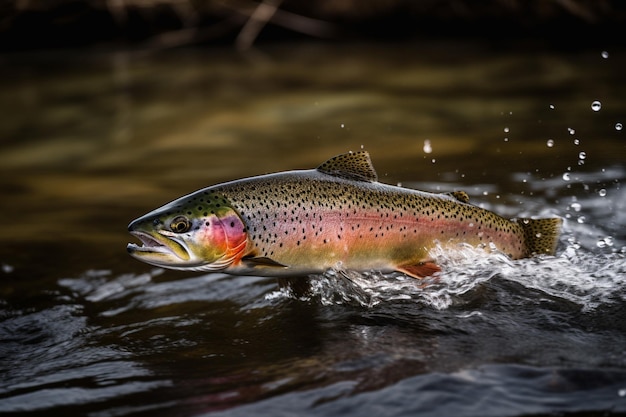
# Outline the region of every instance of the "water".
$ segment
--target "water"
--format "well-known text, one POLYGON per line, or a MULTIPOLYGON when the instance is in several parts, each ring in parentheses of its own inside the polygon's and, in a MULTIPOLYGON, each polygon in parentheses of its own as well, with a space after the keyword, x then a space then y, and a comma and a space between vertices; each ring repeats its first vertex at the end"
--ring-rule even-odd
POLYGON ((332 415, 433 416, 614 415, 626 413, 626 166, 626 143, 621 128, 626 112, 623 76, 624 51, 567 53, 544 50, 493 51, 473 44, 425 43, 400 45, 282 45, 265 47, 260 55, 241 56, 229 50, 186 50, 146 53, 92 52, 5 56, 0 63, 0 136, 0 188, 4 197, 0 209, 0 412, 13 415, 164 416, 332 415), (281 170, 313 167, 333 155, 363 147, 370 151, 382 182, 432 191, 466 190, 474 203, 509 217, 559 215, 566 220, 556 256, 512 261, 496 253, 488 256, 466 246, 453 253, 434 251, 443 269, 441 277, 420 283, 400 275, 333 270, 310 278, 311 293, 277 286, 275 279, 163 271, 132 260, 125 252, 127 222, 173 198, 219 181, 281 170))

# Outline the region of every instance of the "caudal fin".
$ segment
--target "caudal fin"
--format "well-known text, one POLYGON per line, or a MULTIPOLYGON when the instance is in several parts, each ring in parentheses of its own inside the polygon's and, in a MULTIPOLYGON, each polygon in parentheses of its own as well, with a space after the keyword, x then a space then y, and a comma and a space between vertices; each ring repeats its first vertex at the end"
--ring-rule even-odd
POLYGON ((539 255, 540 254, 554 255, 560 233, 562 222, 562 218, 528 219, 518 219, 517 223, 521 226, 524 232, 527 251, 527 256, 539 255))

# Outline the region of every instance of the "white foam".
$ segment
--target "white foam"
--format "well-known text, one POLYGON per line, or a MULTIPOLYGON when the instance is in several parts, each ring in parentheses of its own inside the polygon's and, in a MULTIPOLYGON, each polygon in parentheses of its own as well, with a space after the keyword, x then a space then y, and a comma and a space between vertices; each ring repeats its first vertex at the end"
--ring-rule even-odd
MULTIPOLYGON (((311 277, 311 298, 318 298, 323 305, 342 304, 353 304, 369 307, 382 303, 404 300, 437 309, 445 309, 463 301, 463 296, 487 281, 498 279, 517 283, 525 288, 540 291, 548 295, 575 303, 585 310, 594 309, 604 304, 626 301, 626 256, 621 253, 603 254, 591 253, 572 243, 556 257, 545 256, 513 261, 501 253, 487 253, 479 249, 463 246, 454 251, 434 250, 432 254, 442 267, 442 272, 435 277, 418 280, 397 273, 389 274, 348 271, 336 269, 311 277)), ((273 293, 274 297, 289 296, 289 292, 273 293)), ((534 291, 525 295, 529 297, 537 297, 534 291)))

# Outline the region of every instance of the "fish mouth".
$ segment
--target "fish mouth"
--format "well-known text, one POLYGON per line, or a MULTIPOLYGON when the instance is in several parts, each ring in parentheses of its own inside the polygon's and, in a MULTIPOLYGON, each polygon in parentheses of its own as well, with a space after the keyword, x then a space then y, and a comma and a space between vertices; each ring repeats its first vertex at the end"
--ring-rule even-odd
POLYGON ((181 243, 167 236, 162 236, 161 234, 155 235, 140 231, 130 231, 130 233, 141 241, 141 245, 134 243, 128 243, 127 248, 127 252, 133 256, 149 263, 156 264, 164 266, 188 261, 190 257, 187 248, 181 243))

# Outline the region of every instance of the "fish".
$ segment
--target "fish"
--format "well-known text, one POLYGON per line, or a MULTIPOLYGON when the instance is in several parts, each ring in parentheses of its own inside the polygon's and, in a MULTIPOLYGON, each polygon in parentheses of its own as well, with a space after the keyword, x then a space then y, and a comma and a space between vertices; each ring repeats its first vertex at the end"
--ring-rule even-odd
POLYGON ((555 254, 562 223, 562 218, 521 218, 509 220, 471 203, 466 192, 433 193, 380 183, 368 151, 363 150, 334 156, 314 169, 289 171, 251 177, 210 186, 174 200, 132 221, 128 227, 129 232, 141 242, 127 244, 127 252, 136 259, 158 267, 189 271, 223 272, 228 274, 285 277, 318 274, 334 269, 388 273, 397 272, 419 279, 438 274, 442 268, 431 255, 433 249, 457 250, 465 245, 482 248, 487 252, 502 252, 512 259, 555 254))

